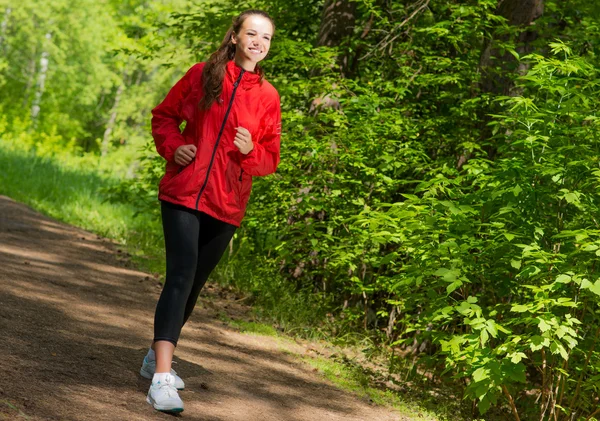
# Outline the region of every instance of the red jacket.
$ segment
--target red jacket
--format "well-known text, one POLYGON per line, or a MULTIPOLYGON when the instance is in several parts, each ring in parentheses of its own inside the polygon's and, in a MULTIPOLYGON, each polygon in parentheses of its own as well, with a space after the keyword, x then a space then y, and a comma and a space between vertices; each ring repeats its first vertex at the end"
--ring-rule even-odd
POLYGON ((227 64, 220 101, 215 101, 208 110, 201 110, 198 105, 202 95, 201 75, 205 63, 196 64, 175 84, 161 104, 152 110, 152 132, 157 150, 167 161, 166 172, 159 185, 159 199, 201 211, 227 223, 239 226, 244 215, 251 190, 253 176, 264 176, 275 172, 280 159, 280 100, 276 89, 266 81, 261 82, 257 74, 245 71, 231 60, 227 64), (244 156, 233 143, 237 127, 244 127, 251 133, 254 149, 244 156), (173 160, 176 149, 183 144, 194 144, 197 148, 195 159, 185 167, 178 166, 173 160), (186 121, 186 126, 182 133, 179 127, 182 121, 186 121))

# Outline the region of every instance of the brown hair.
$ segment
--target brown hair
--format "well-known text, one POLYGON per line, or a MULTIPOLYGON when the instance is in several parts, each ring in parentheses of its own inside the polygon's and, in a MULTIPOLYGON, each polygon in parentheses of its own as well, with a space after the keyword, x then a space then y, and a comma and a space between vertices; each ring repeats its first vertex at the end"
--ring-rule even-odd
MULTIPOLYGON (((228 30, 219 48, 209 58, 204 67, 202 77, 202 82, 204 95, 200 101, 199 106, 204 109, 208 109, 212 104, 222 94, 222 86, 227 62, 235 58, 236 47, 231 40, 234 33, 238 34, 246 18, 252 15, 258 15, 267 19, 271 22, 274 31, 275 27, 273 20, 265 11, 252 9, 242 13, 233 20, 232 25, 228 30)), ((260 76, 260 81, 262 82, 264 74, 262 69, 258 63, 255 70, 260 76)))

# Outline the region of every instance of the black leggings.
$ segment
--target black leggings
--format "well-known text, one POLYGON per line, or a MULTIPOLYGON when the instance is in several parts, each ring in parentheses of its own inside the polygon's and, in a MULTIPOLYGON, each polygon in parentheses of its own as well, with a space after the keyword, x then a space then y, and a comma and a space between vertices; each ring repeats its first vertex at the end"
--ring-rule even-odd
POLYGON ((156 308, 154 324, 154 341, 164 340, 169 341, 176 345, 182 328, 192 312, 199 294, 209 275, 218 263, 227 247, 236 229, 235 226, 216 219, 204 213, 167 202, 161 201, 161 209, 166 251, 166 280, 156 308))

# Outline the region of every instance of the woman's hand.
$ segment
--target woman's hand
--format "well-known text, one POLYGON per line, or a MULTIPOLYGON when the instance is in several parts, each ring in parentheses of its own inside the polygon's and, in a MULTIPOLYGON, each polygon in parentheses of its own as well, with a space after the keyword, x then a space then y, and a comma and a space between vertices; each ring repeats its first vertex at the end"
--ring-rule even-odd
POLYGON ((185 166, 189 164, 194 158, 196 154, 197 149, 195 145, 183 145, 177 148, 174 155, 174 159, 175 163, 181 166, 185 166))
POLYGON ((237 133, 234 139, 234 144, 239 150, 242 154, 246 155, 252 151, 254 147, 252 141, 252 137, 250 133, 247 129, 242 127, 236 127, 237 133))

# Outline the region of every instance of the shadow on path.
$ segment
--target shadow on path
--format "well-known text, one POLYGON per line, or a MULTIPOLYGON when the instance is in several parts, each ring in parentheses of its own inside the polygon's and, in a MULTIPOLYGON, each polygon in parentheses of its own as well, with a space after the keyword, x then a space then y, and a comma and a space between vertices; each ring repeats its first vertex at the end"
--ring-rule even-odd
MULTIPOLYGON (((170 419, 175 417, 154 411, 144 400, 150 382, 138 375, 139 366, 151 338, 153 311, 161 288, 157 282, 142 272, 125 267, 110 243, 86 232, 49 219, 5 197, 0 196, 0 327, 3 337, 0 346, 0 417, 26 417, 31 420, 137 420, 170 419)), ((397 420, 403 418, 384 408, 371 406, 351 395, 336 389, 279 349, 276 340, 236 333, 214 317, 214 312, 199 305, 182 334, 174 367, 186 382, 186 391, 181 393, 187 409, 179 418, 194 420, 290 420, 397 420)))

